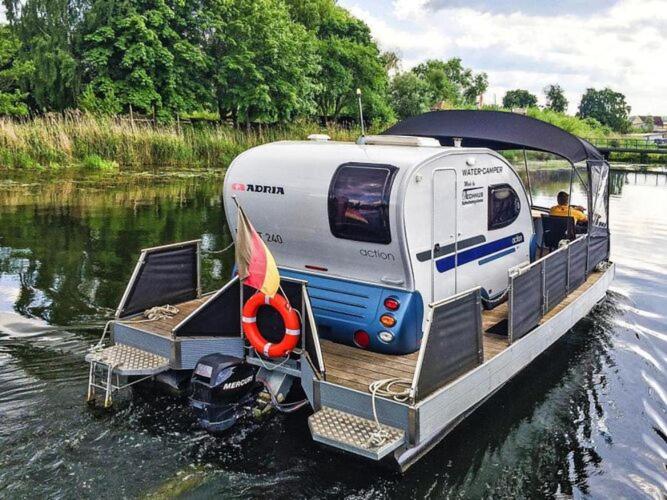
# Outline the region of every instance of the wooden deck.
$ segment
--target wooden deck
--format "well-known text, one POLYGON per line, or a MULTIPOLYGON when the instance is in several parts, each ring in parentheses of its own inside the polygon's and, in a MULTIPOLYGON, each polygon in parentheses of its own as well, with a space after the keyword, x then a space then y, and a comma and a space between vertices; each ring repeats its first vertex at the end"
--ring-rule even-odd
POLYGON ((172 317, 163 319, 159 319, 152 321, 144 321, 142 315, 138 315, 127 319, 121 322, 140 330, 162 336, 171 338, 173 328, 186 318, 191 313, 208 299, 211 295, 206 295, 193 300, 173 305, 178 309, 178 313, 172 317))
MULTIPOLYGON (((411 380, 414 374, 418 356, 418 352, 406 355, 390 355, 371 352, 354 347, 338 344, 330 341, 322 340, 321 344, 326 372, 326 381, 368 393, 368 387, 370 383, 377 380, 396 377, 411 380)), ((504 303, 489 311, 483 311, 483 343, 484 363, 503 351, 509 346, 507 336, 487 332, 491 329, 502 331, 508 315, 508 304, 504 303)), ((600 279, 603 273, 591 273, 586 281, 579 288, 572 292, 558 305, 543 317, 540 324, 548 320, 574 301, 600 279)))

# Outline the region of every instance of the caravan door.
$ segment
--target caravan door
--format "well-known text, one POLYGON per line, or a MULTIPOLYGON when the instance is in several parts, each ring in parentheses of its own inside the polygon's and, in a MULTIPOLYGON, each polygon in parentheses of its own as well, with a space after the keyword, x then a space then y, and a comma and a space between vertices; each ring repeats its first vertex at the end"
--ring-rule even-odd
POLYGON ((432 301, 440 300, 456 294, 457 212, 457 183, 456 171, 452 169, 435 169, 433 175, 433 181, 432 202, 433 210, 431 247, 432 251, 432 301))

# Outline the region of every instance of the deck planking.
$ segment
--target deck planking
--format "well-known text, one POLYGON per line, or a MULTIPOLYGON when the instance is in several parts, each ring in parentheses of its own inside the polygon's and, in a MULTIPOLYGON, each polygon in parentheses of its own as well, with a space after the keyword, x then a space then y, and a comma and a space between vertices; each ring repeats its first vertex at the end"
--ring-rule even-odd
MULTIPOLYGON (((370 383, 381 379, 392 378, 412 379, 417 362, 418 352, 405 355, 391 355, 372 352, 326 340, 320 340, 326 373, 326 381, 363 392, 369 392, 368 388, 370 383)), ((508 305, 506 301, 492 310, 486 310, 482 312, 483 334, 483 346, 484 362, 488 361, 502 352, 509 347, 507 336, 497 335, 487 331, 508 318, 508 305)), ((599 280, 603 273, 595 272, 590 274, 587 280, 544 316, 540 322, 541 324, 550 319, 574 301, 599 280)))
POLYGON ((173 329, 176 326, 201 305, 209 299, 210 295, 199 297, 199 298, 178 304, 173 305, 179 310, 174 316, 167 318, 149 321, 145 320, 141 314, 119 322, 137 329, 150 333, 171 338, 173 329))

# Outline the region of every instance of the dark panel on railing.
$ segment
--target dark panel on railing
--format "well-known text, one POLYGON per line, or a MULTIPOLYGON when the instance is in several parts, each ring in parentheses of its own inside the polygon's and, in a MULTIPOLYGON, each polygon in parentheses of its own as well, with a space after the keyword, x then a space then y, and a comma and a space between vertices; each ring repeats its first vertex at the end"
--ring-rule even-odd
POLYGON ((609 235, 604 231, 599 231, 597 230, 589 236, 588 265, 587 271, 590 273, 600 262, 608 259, 609 251, 609 235))
POLYGON ((455 378, 477 366, 483 362, 482 341, 481 298, 478 289, 453 301, 435 307, 429 331, 425 339, 424 354, 416 386, 416 399, 422 399, 455 378))
POLYGON ((564 299, 567 294, 567 264, 568 262, 566 250, 561 250, 549 255, 543 262, 545 275, 544 284, 544 308, 545 312, 549 311, 564 299))
POLYGON ((180 337, 197 336, 240 337, 240 296, 238 279, 236 277, 211 297, 204 305, 175 331, 175 335, 180 337))
POLYGON ((198 246, 195 241, 182 246, 172 246, 161 249, 147 250, 143 256, 143 261, 123 303, 119 312, 119 317, 124 317, 141 312, 151 307, 169 304, 173 305, 196 298, 198 293, 198 246))
POLYGON ((568 293, 579 287, 586 279, 587 244, 586 238, 580 238, 570 244, 569 251, 568 272, 569 278, 568 293))
POLYGON ((542 277, 541 266, 537 265, 530 268, 517 277, 513 278, 511 291, 509 312, 510 332, 510 342, 518 340, 535 327, 539 322, 542 316, 543 281, 542 277))

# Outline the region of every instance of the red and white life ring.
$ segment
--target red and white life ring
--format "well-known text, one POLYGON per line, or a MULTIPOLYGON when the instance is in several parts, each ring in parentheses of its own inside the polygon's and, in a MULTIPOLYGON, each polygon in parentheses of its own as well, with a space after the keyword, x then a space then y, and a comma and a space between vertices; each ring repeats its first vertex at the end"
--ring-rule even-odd
POLYGON ((250 343, 257 351, 265 356, 270 358, 281 357, 289 353, 297 346, 300 334, 300 319, 295 309, 291 307, 285 298, 281 295, 277 294, 272 297, 270 297, 262 293, 255 293, 245 304, 242 311, 243 332, 250 343), (281 341, 277 345, 267 341, 262 335, 257 326, 256 317, 258 310, 263 305, 268 305, 276 309, 281 316, 285 325, 285 333, 281 341))

